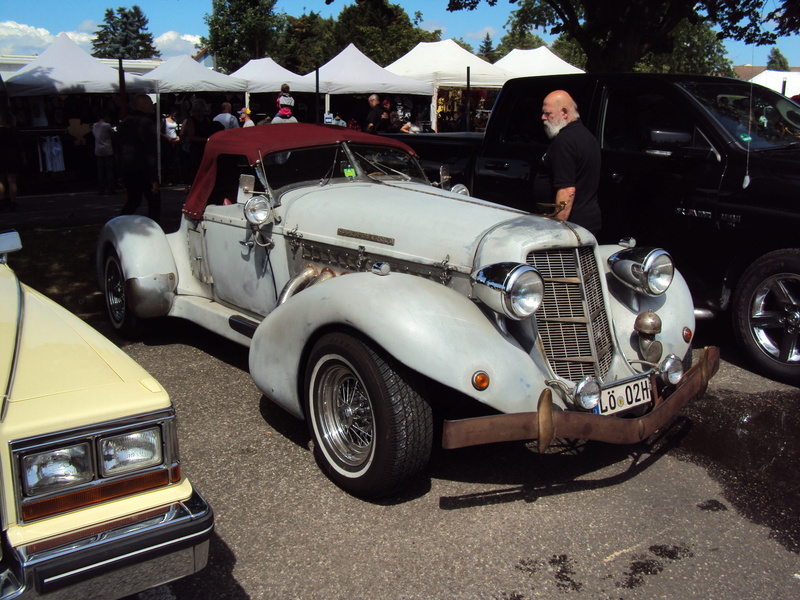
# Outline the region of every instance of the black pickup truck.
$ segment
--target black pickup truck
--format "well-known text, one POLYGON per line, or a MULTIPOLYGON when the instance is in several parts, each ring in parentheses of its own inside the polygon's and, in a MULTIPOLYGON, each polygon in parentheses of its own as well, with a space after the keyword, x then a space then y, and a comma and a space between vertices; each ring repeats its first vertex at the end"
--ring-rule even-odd
POLYGON ((745 355, 764 375, 800 385, 800 105, 764 87, 738 80, 718 77, 672 76, 634 73, 597 75, 587 74, 520 78, 508 81, 497 98, 485 133, 403 135, 403 140, 416 150, 431 179, 438 180, 440 166, 448 166, 452 183, 464 183, 473 196, 533 211, 532 177, 548 144, 541 122, 542 99, 551 91, 564 88, 577 102, 582 121, 595 134, 602 149, 600 197, 604 229, 597 235, 601 242, 612 242, 631 235, 640 243, 668 248, 692 289, 698 319, 723 314, 731 318, 735 335, 745 355))

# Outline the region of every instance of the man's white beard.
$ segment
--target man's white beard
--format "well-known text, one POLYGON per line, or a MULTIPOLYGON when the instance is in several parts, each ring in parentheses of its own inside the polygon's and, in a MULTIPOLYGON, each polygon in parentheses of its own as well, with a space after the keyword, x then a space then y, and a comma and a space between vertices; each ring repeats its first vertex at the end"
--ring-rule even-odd
POLYGON ((544 127, 546 134, 549 139, 553 139, 569 122, 561 120, 556 123, 549 121, 543 121, 544 127))

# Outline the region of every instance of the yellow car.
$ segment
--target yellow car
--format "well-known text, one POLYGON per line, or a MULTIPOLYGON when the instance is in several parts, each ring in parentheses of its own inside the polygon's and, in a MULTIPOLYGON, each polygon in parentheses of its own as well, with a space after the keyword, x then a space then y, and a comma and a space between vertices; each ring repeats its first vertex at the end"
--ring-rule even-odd
POLYGON ((0 598, 119 598, 194 573, 206 565, 213 526, 213 511, 181 473, 175 412, 167 393, 156 380, 116 346, 77 317, 35 291, 21 284, 7 264, 7 254, 21 248, 19 235, 14 231, 0 233, 0 384, 2 391, 0 410, 0 468, 2 491, 2 559, 0 563, 0 598))

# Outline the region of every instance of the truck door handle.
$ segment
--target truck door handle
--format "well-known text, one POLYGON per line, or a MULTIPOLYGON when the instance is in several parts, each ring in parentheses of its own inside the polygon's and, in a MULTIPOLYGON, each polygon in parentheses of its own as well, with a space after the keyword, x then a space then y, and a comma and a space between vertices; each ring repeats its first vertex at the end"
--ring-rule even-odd
POLYGON ((510 164, 506 162, 494 161, 489 161, 484 164, 485 169, 503 171, 508 170, 510 164))

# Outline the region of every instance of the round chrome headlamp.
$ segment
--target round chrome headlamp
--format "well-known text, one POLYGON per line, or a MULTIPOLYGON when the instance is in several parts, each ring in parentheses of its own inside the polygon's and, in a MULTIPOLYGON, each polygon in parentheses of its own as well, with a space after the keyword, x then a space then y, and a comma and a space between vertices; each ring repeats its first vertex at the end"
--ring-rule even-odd
POLYGON ((592 376, 587 376, 577 384, 573 393, 573 399, 576 405, 585 410, 592 410, 597 406, 600 400, 601 390, 600 384, 596 378, 592 376))
POLYGON ((484 267, 473 273, 471 277, 474 296, 493 310, 513 320, 520 320, 532 316, 540 305, 544 294, 544 283, 539 273, 534 268, 524 264, 507 262, 508 263, 498 263, 484 267))
POLYGON ((659 369, 662 379, 667 383, 671 385, 677 385, 680 381, 684 373, 684 367, 682 362, 675 354, 669 354, 660 364, 659 369))
POLYGON ((674 264, 672 258, 665 250, 656 248, 635 247, 622 250, 611 255, 608 259, 608 263, 614 275, 625 285, 649 296, 657 296, 663 294, 671 285, 674 275, 674 264))
POLYGON ((270 203, 267 197, 262 195, 251 197, 246 203, 244 209, 244 215, 248 222, 254 225, 261 225, 268 221, 271 211, 270 203))

